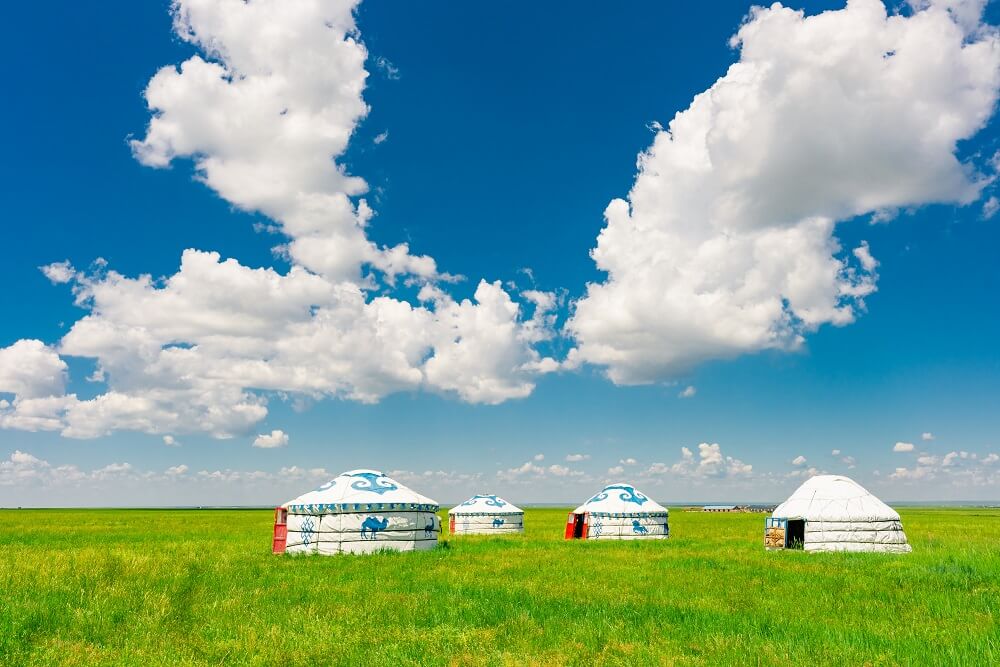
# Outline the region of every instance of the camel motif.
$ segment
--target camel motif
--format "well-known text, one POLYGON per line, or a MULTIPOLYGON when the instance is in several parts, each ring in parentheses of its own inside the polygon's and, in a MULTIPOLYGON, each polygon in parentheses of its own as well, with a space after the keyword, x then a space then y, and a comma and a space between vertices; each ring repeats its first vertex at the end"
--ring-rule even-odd
POLYGON ((505 519, 495 518, 492 523, 492 524, 494 528, 498 528, 504 525, 505 521, 503 520, 505 519))
POLYGON ((639 520, 635 519, 632 523, 633 527, 633 532, 637 534, 644 535, 648 534, 648 530, 645 526, 641 525, 639 520))
POLYGON ((382 516, 381 520, 374 516, 369 516, 362 522, 361 535, 361 539, 375 540, 377 532, 385 530, 388 524, 388 518, 382 516), (366 531, 371 536, 366 538, 366 531))

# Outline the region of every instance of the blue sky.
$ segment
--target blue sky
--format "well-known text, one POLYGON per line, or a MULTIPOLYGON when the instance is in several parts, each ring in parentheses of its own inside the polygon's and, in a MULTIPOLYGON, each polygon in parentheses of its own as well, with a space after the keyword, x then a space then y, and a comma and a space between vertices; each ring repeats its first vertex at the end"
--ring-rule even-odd
MULTIPOLYGON (((82 438, 66 432, 67 415, 51 430, 21 425, 0 429, 0 505, 276 503, 309 488, 315 478, 360 466, 400 472, 400 479, 445 503, 479 492, 500 492, 515 502, 575 502, 610 478, 629 478, 660 501, 781 500, 811 472, 844 472, 889 500, 1000 500, 998 405, 1000 400, 998 219, 989 214, 993 184, 980 183, 974 196, 932 197, 916 186, 883 222, 861 207, 841 215, 833 233, 847 257, 864 241, 877 261, 877 287, 854 306, 854 321, 835 327, 829 314, 797 347, 753 345, 723 354, 713 349, 661 364, 656 351, 678 343, 654 325, 651 348, 635 351, 637 368, 655 368, 655 382, 638 385, 611 382, 599 357, 512 381, 529 395, 469 399, 462 373, 361 401, 339 392, 249 390, 267 399, 266 416, 221 435, 186 422, 112 420, 82 438), (253 447, 256 437, 278 429, 288 438, 284 447, 253 447)), ((591 257, 610 201, 627 196, 637 177, 636 159, 671 121, 742 57, 729 41, 748 15, 746 2, 713 3, 711 9, 654 3, 572 8, 531 4, 372 3, 363 1, 356 13, 358 38, 367 47, 366 116, 357 121, 339 164, 369 184, 365 198, 375 212, 365 232, 378 247, 408 242, 410 254, 433 256, 438 271, 466 277, 436 283, 456 300, 472 298, 481 279, 501 282, 527 318, 526 289, 558 297, 547 337, 529 348, 561 365, 581 342, 566 326, 588 284, 607 279, 591 257)), ((145 138, 151 117, 142 93, 160 67, 178 65, 201 50, 173 33, 168 3, 114 2, 53 12, 23 4, 8 11, 12 32, 0 47, 9 102, 1 108, 4 259, 0 264, 0 349, 25 339, 39 339, 67 363, 65 392, 85 402, 113 390, 127 393, 120 371, 88 382, 99 361, 60 349, 60 339, 91 310, 75 305, 70 284, 56 284, 38 268, 66 260, 84 273, 99 257, 123 276, 172 276, 189 247, 286 274, 294 263, 326 276, 306 260, 272 251, 289 233, 259 231, 275 219, 198 180, 193 160, 177 151, 168 168, 153 168, 137 159, 127 142, 145 138)), ((961 135, 954 154, 968 172, 989 181, 998 147, 997 124, 992 120, 961 135)), ((923 135, 899 130, 884 153, 872 145, 871 162, 896 158, 900 175, 915 169, 905 150, 923 135)), ((371 290, 415 304, 424 277, 371 290)), ((787 175, 769 186, 783 201, 814 186, 787 175)), ((994 41, 995 5, 962 41, 994 41)), ((809 17, 843 3, 789 3, 809 17)), ((822 126, 832 136, 853 136, 847 120, 822 126)), ((897 125, 909 131, 923 119, 902 114, 897 125)), ((633 202, 633 218, 658 215, 633 202)), ((773 152, 747 149, 755 160, 767 161, 773 152)), ((13 405, 17 393, 0 387, 0 398, 13 405)))

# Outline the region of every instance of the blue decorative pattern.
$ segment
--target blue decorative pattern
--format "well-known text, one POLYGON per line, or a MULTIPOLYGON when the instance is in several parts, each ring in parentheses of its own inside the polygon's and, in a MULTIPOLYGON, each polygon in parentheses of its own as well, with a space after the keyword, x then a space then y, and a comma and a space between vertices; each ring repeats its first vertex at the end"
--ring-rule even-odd
POLYGON ((297 514, 326 514, 341 513, 378 512, 390 510, 395 511, 424 511, 435 512, 439 510, 439 505, 435 504, 400 503, 312 503, 308 504, 290 504, 286 506, 290 513, 297 514))
POLYGON ((638 519, 632 520, 633 533, 641 535, 647 535, 649 531, 646 527, 642 525, 638 519))
POLYGON ((499 507, 503 507, 507 505, 507 503, 495 495, 476 495, 461 504, 461 506, 468 506, 475 505, 479 499, 486 499, 484 504, 488 506, 499 507))
POLYGON ((435 526, 435 521, 433 518, 429 518, 427 524, 424 529, 425 537, 433 537, 435 526))
POLYGON ((363 478, 352 483, 351 488, 358 490, 372 492, 381 495, 389 491, 397 490, 398 486, 391 483, 383 483, 380 481, 386 477, 378 473, 368 472, 360 472, 348 476, 363 478))
POLYGON ((587 504, 600 501, 607 499, 611 490, 621 490, 622 492, 618 497, 623 501, 636 504, 640 506, 649 499, 637 491, 632 486, 624 485, 609 485, 596 495, 589 500, 587 504))
POLYGON ((362 522, 361 533, 361 539, 375 540, 377 532, 385 530, 388 525, 388 518, 384 517, 380 519, 375 516, 369 516, 362 522))
POLYGON ((307 517, 302 523, 300 527, 300 532, 302 536, 302 544, 307 546, 311 543, 311 539, 315 530, 315 525, 311 517, 307 517))
POLYGON ((594 537, 598 537, 602 534, 603 530, 603 524, 600 520, 591 526, 590 530, 594 537))
POLYGON ((493 520, 492 524, 494 528, 499 528, 503 526, 505 522, 504 519, 497 518, 493 520))

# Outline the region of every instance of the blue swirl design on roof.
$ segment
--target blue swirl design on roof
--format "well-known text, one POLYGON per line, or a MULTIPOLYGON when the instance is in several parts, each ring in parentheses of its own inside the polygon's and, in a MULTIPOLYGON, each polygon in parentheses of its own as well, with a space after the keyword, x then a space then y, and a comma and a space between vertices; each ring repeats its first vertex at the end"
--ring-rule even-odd
POLYGON ((461 506, 468 506, 475 505, 479 499, 486 499, 484 504, 488 506, 499 507, 503 507, 509 504, 500 499, 495 495, 476 495, 461 504, 461 506))
POLYGON ((350 484, 352 489, 375 493, 381 495, 389 491, 397 490, 398 486, 391 483, 383 483, 379 480, 385 479, 384 475, 377 473, 369 472, 353 473, 347 476, 362 478, 350 484))
POLYGON ((586 502, 588 504, 608 499, 609 491, 614 490, 621 490, 622 492, 618 497, 623 501, 641 505, 649 499, 637 491, 632 486, 624 485, 609 485, 596 495, 586 502))

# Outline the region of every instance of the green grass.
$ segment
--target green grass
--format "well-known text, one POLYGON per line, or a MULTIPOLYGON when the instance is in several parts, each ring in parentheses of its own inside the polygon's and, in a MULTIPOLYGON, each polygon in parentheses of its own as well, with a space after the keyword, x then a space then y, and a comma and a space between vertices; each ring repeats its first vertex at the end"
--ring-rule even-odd
POLYGON ((524 537, 444 537, 442 546, 432 552, 329 557, 275 557, 269 553, 272 514, 265 511, 23 510, 0 513, 0 664, 135 665, 196 664, 318 665, 335 664, 853 664, 1000 664, 1000 511, 961 509, 910 509, 903 512, 904 526, 914 550, 910 555, 769 553, 762 548, 763 515, 671 512, 671 540, 644 542, 563 542, 564 510, 529 509, 524 537))

